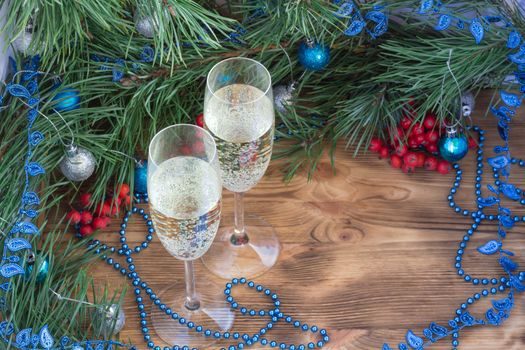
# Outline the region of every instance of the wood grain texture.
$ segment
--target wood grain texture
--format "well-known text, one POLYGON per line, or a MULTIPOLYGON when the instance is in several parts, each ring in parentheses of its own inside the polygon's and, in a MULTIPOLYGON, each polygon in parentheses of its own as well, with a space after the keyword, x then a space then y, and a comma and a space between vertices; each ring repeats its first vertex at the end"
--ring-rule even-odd
MULTIPOLYGON (((432 321, 444 323, 453 316, 458 305, 481 289, 465 283, 457 276, 453 265, 458 243, 470 224, 470 220, 456 215, 448 206, 446 198, 454 176, 420 170, 414 175, 405 175, 371 153, 355 158, 341 146, 337 152, 336 172, 334 176, 328 157, 322 160, 313 182, 307 183, 305 176, 297 176, 290 185, 283 184, 279 164, 273 164, 260 184, 246 195, 246 212, 261 215, 274 226, 283 245, 283 250, 276 267, 256 280, 275 290, 281 297, 284 311, 305 322, 327 328, 332 339, 326 350, 357 350, 380 349, 385 340, 394 345, 404 340, 406 329, 413 329, 417 334, 432 321)), ((525 297, 519 296, 510 320, 503 327, 467 330, 460 338, 462 350, 484 350, 495 349, 520 350, 525 348, 525 297)), ((160 290, 176 280, 182 280, 183 264, 170 256, 155 238, 150 248, 136 258, 137 269, 153 288, 160 290)), ((495 234, 495 226, 483 223, 465 255, 465 269, 472 275, 484 277, 500 272, 495 258, 478 256, 474 248, 495 234)), ((120 339, 130 340, 141 349, 146 349, 140 330, 131 288, 128 288, 125 307, 127 322, 120 339)), ((472 151, 461 164, 464 171, 464 180, 457 198, 462 207, 473 208, 475 198, 473 188, 475 161, 472 151)), ((525 156, 524 122, 522 114, 512 122, 511 141, 514 157, 525 156)), ((99 264, 93 272, 99 283, 107 283, 113 288, 120 288, 128 282, 106 264, 99 264)), ((517 252, 525 267, 525 231, 523 223, 513 229, 507 240, 508 247, 517 252)), ((487 155, 498 141, 494 118, 490 115, 485 118, 476 116, 475 121, 487 131, 487 155)), ((288 325, 279 323, 273 332, 276 338, 289 342, 300 342, 305 336, 288 325)), ((144 234, 144 225, 134 219, 128 230, 129 241, 140 241, 144 234)), ((262 320, 247 320, 239 316, 236 322, 236 329, 255 331, 260 328, 262 320)), ((483 115, 492 94, 485 92, 478 100, 475 116, 483 115)), ((233 195, 224 192, 224 216, 232 215, 233 195)), ((115 221, 103 238, 116 243, 119 224, 115 221)), ((514 168, 514 182, 525 186, 525 176, 514 168)), ((251 295, 238 292, 241 301, 263 303, 251 295)), ((198 261, 197 274, 214 278, 198 261)), ((484 302, 471 310, 478 314, 489 305, 484 302)), ((444 341, 433 349, 451 349, 450 342, 444 341)))

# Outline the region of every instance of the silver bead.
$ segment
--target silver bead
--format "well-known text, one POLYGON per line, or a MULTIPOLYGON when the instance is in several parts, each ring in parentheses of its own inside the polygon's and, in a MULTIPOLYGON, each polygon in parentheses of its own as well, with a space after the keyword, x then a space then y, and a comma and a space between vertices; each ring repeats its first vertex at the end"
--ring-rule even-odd
POLYGON ((125 315, 122 307, 117 304, 113 304, 108 307, 100 308, 95 312, 94 317, 94 323, 96 330, 101 335, 105 337, 103 338, 108 338, 120 332, 123 328, 125 324, 125 315))
POLYGON ((71 181, 83 181, 90 177, 94 171, 96 163, 95 158, 91 152, 83 148, 78 147, 75 145, 71 145, 66 149, 66 154, 60 162, 59 167, 64 176, 71 181))
POLYGON ((475 97, 472 92, 468 91, 462 93, 462 99, 461 99, 463 114, 465 116, 470 116, 475 107, 475 97))
POLYGON ((279 85, 273 88, 273 92, 275 109, 281 113, 285 113, 287 109, 286 110, 286 106, 289 106, 293 98, 293 94, 295 90, 295 83, 292 83, 288 85, 279 85))
POLYGON ((154 18, 150 16, 140 15, 137 10, 134 17, 135 27, 138 33, 142 35, 147 38, 153 38, 157 30, 158 22, 154 18))

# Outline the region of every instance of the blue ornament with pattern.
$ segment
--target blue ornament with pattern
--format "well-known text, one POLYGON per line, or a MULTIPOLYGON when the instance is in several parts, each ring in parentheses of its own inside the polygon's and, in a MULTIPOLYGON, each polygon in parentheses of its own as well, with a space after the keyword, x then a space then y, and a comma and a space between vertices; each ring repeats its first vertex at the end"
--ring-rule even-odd
POLYGON ((450 162, 456 162, 460 160, 465 157, 468 152, 468 141, 465 135, 456 133, 453 129, 452 131, 447 131, 447 135, 444 135, 440 140, 438 145, 440 154, 444 159, 450 162))
POLYGON ((147 167, 148 163, 147 160, 142 160, 137 163, 135 168, 134 183, 134 187, 135 191, 134 192, 143 194, 147 192, 147 167))
POLYGON ((331 55, 329 47, 312 41, 308 41, 306 42, 302 42, 299 47, 299 51, 298 55, 299 61, 304 68, 311 70, 321 70, 327 66, 330 60, 331 55))
POLYGON ((53 98, 54 103, 53 107, 55 111, 62 112, 69 111, 77 109, 80 107, 80 99, 79 90, 74 89, 70 88, 66 88, 56 94, 53 98))

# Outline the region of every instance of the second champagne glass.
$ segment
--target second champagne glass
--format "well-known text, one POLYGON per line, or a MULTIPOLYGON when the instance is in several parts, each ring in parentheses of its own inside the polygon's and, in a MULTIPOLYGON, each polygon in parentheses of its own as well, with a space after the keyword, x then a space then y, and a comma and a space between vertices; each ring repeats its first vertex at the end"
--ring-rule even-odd
POLYGON ((152 140, 149 147, 148 172, 148 189, 151 217, 158 236, 165 249, 176 258, 185 262, 185 283, 175 283, 158 294, 149 296, 154 302, 152 308, 152 322, 156 332, 169 346, 186 345, 192 348, 208 346, 211 341, 186 326, 190 321, 207 329, 226 331, 231 328, 234 317, 222 294, 223 286, 215 283, 208 278, 200 279, 195 278, 193 262, 204 254, 209 248, 219 227, 221 208, 221 195, 222 189, 214 141, 208 132, 196 126, 181 124, 162 129, 152 140))
POLYGON ((250 278, 264 273, 276 263, 281 248, 273 227, 258 217, 244 215, 243 195, 256 185, 265 173, 271 158, 273 143, 275 118, 273 105, 271 77, 267 69, 260 63, 251 59, 239 57, 224 60, 213 67, 208 76, 205 96, 204 117, 205 127, 214 138, 217 145, 222 181, 225 188, 233 192, 235 196, 234 222, 230 225, 224 225, 220 228, 216 238, 208 254, 202 258, 205 265, 215 274, 224 278, 239 276, 250 278))

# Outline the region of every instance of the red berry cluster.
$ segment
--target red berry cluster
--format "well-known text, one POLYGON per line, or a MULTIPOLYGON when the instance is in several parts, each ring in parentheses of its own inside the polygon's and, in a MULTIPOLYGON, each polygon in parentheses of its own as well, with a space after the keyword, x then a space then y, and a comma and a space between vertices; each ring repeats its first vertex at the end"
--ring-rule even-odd
POLYGON ((81 236, 85 237, 90 235, 97 230, 102 229, 108 226, 112 217, 119 215, 120 207, 124 205, 129 205, 131 201, 130 187, 126 184, 122 184, 119 189, 118 197, 109 198, 96 206, 96 207, 93 213, 89 209, 92 205, 91 199, 92 195, 89 193, 82 194, 79 199, 79 209, 73 209, 67 214, 67 218, 71 223, 75 224, 81 236))
MULTIPOLYGON (((449 162, 441 158, 439 154, 438 143, 440 136, 444 131, 444 125, 437 125, 437 119, 434 113, 428 111, 422 122, 414 122, 413 116, 404 116, 397 127, 393 130, 388 132, 389 138, 388 142, 385 142, 379 138, 373 138, 370 143, 369 150, 378 153, 380 157, 384 159, 389 158, 391 166, 395 168, 399 168, 406 173, 414 173, 417 168, 424 168, 428 170, 435 170, 442 174, 448 174, 450 170, 451 166, 449 162)), ((473 139, 469 139, 469 147, 473 148, 477 146, 473 139)))

